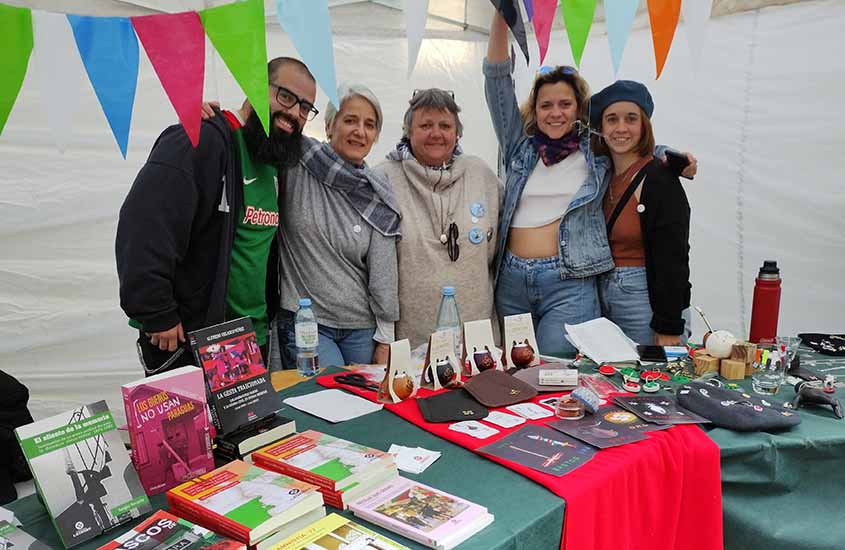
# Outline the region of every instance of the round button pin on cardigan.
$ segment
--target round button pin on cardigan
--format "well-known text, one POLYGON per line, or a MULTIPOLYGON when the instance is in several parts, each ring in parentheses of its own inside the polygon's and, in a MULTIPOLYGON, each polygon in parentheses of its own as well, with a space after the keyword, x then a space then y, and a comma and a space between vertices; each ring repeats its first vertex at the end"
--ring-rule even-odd
POLYGON ((473 244, 477 244, 481 243, 484 239, 485 235, 482 229, 478 227, 474 227, 469 231, 468 240, 473 244))
POLYGON ((486 212, 484 205, 480 202, 474 202, 470 207, 470 212, 473 217, 480 218, 484 216, 486 212))

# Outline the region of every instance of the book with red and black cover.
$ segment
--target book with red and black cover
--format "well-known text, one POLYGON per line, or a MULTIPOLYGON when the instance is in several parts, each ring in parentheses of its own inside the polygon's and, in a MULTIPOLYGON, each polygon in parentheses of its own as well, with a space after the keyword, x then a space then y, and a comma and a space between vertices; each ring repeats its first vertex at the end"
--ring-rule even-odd
POLYGON ((316 486, 239 461, 235 461, 173 488, 165 494, 172 513, 225 536, 249 545, 258 545, 283 530, 285 537, 305 526, 296 521, 307 515, 311 523, 325 515, 322 498, 316 486))
POLYGON ((246 550, 246 544, 220 536, 213 532, 162 510, 158 510, 151 516, 119 537, 98 548, 100 550, 246 550))
POLYGON ((263 363, 260 350, 250 318, 244 317, 188 333, 191 347, 203 371, 210 398, 212 417, 221 436, 246 428, 253 422, 274 415, 282 406, 281 399, 272 386, 269 375, 263 363))
POLYGON ((191 479, 214 468, 210 431, 211 427, 206 405, 206 391, 202 369, 191 366, 187 366, 123 385, 122 390, 129 434, 132 447, 132 460, 146 493, 151 496, 163 492, 186 480, 191 479))

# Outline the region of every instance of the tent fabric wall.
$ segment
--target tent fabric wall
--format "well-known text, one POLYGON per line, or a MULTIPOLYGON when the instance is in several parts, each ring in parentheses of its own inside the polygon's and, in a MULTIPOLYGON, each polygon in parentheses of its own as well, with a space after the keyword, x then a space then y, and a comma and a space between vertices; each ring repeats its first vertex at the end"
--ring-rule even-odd
MULTIPOLYGON (((845 3, 829 0, 752 11, 712 20, 700 71, 692 74, 682 24, 660 81, 656 81, 649 29, 637 29, 630 36, 619 77, 641 80, 649 86, 657 104, 653 120, 659 142, 694 152, 701 163, 698 177, 685 185, 692 207, 692 262, 693 302, 703 307, 714 325, 745 336, 749 322, 754 276, 763 259, 777 259, 783 272, 780 332, 840 331, 845 294, 838 290, 845 263, 842 214, 845 204, 834 160, 845 148, 845 115, 839 108, 845 61, 836 45, 845 22, 845 3)), ((63 154, 56 151, 34 71, 30 71, 0 141, 0 367, 22 380, 32 391, 31 409, 37 418, 104 397, 122 418, 119 385, 142 376, 134 348, 134 335, 119 307, 114 257, 114 234, 120 205, 159 132, 177 119, 143 53, 127 159, 122 159, 88 81, 83 78, 80 105, 63 154)), ((376 165, 401 136, 401 119, 413 88, 435 86, 455 90, 465 128, 462 148, 496 166, 497 147, 484 102, 480 65, 486 50, 486 36, 466 32, 457 39, 433 39, 424 41, 414 75, 406 81, 406 43, 402 37, 334 37, 338 81, 358 80, 370 86, 380 98, 387 123, 368 160, 376 165)), ((580 69, 596 91, 614 79, 604 29, 594 26, 580 69)), ((220 97, 224 106, 238 107, 244 96, 209 46, 205 97, 220 97)), ((269 55, 295 55, 294 49, 276 24, 267 26, 269 55)), ((564 33, 554 32, 547 63, 572 63, 564 33)), ((517 63, 517 90, 524 95, 534 70, 517 63)), ((323 137, 322 117, 308 125, 309 134, 323 137)), ((702 335, 702 324, 694 318, 694 338, 702 335)))

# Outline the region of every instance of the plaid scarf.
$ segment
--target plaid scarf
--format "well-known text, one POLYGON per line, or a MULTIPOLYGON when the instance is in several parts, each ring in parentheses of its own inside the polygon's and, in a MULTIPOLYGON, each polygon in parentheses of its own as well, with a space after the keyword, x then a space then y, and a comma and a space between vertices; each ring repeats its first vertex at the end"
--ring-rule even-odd
POLYGON ((329 143, 323 143, 315 139, 303 136, 303 155, 300 162, 318 181, 342 194, 367 223, 384 236, 401 238, 400 229, 400 209, 390 184, 385 176, 372 171, 365 164, 361 167, 357 167, 339 157, 329 143))
MULTIPOLYGON (((393 161, 416 160, 416 159, 411 148, 409 140, 406 138, 402 138, 397 144, 394 150, 390 151, 387 155, 386 158, 393 161)), ((459 143, 456 143, 452 157, 447 164, 446 162, 445 168, 449 168, 452 164, 455 157, 462 154, 462 150, 459 143)), ((444 166, 433 166, 429 168, 441 169, 445 167, 444 166)))
POLYGON ((579 148, 580 139, 577 131, 573 130, 559 139, 553 139, 538 130, 531 138, 531 142, 546 166, 551 166, 563 160, 579 148))

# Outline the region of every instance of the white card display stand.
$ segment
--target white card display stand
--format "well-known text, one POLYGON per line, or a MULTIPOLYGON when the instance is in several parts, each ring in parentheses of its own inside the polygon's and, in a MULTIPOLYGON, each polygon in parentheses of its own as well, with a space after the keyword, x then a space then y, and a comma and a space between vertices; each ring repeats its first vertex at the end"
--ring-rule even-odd
POLYGON ((511 357, 514 344, 519 343, 528 344, 534 352, 534 358, 527 366, 535 366, 540 364, 540 351, 536 339, 532 318, 530 313, 512 315, 504 317, 504 347, 505 351, 504 355, 506 363, 510 366, 513 366, 511 357))
POLYGON ((469 366, 468 376, 474 376, 481 372, 476 365, 475 354, 481 352, 489 352, 492 356, 495 363, 495 369, 500 370, 505 370, 502 359, 502 353, 495 345, 493 337, 492 325, 490 319, 483 319, 464 323, 464 346, 466 362, 469 366))
POLYGON ((455 356, 454 332, 450 331, 439 331, 430 335, 428 348, 421 378, 421 385, 429 389, 439 390, 444 387, 441 382, 437 374, 438 370, 438 364, 442 365, 445 361, 451 366, 455 374, 452 383, 457 383, 461 381, 461 372, 460 359, 455 356))
POLYGON ((380 385, 378 393, 378 400, 383 403, 396 403, 414 396, 417 388, 412 375, 412 364, 410 346, 409 340, 405 339, 390 344, 388 363, 386 374, 380 385), (400 384, 405 383, 411 383, 412 389, 407 395, 399 395, 396 390, 397 386, 397 382, 400 384))

